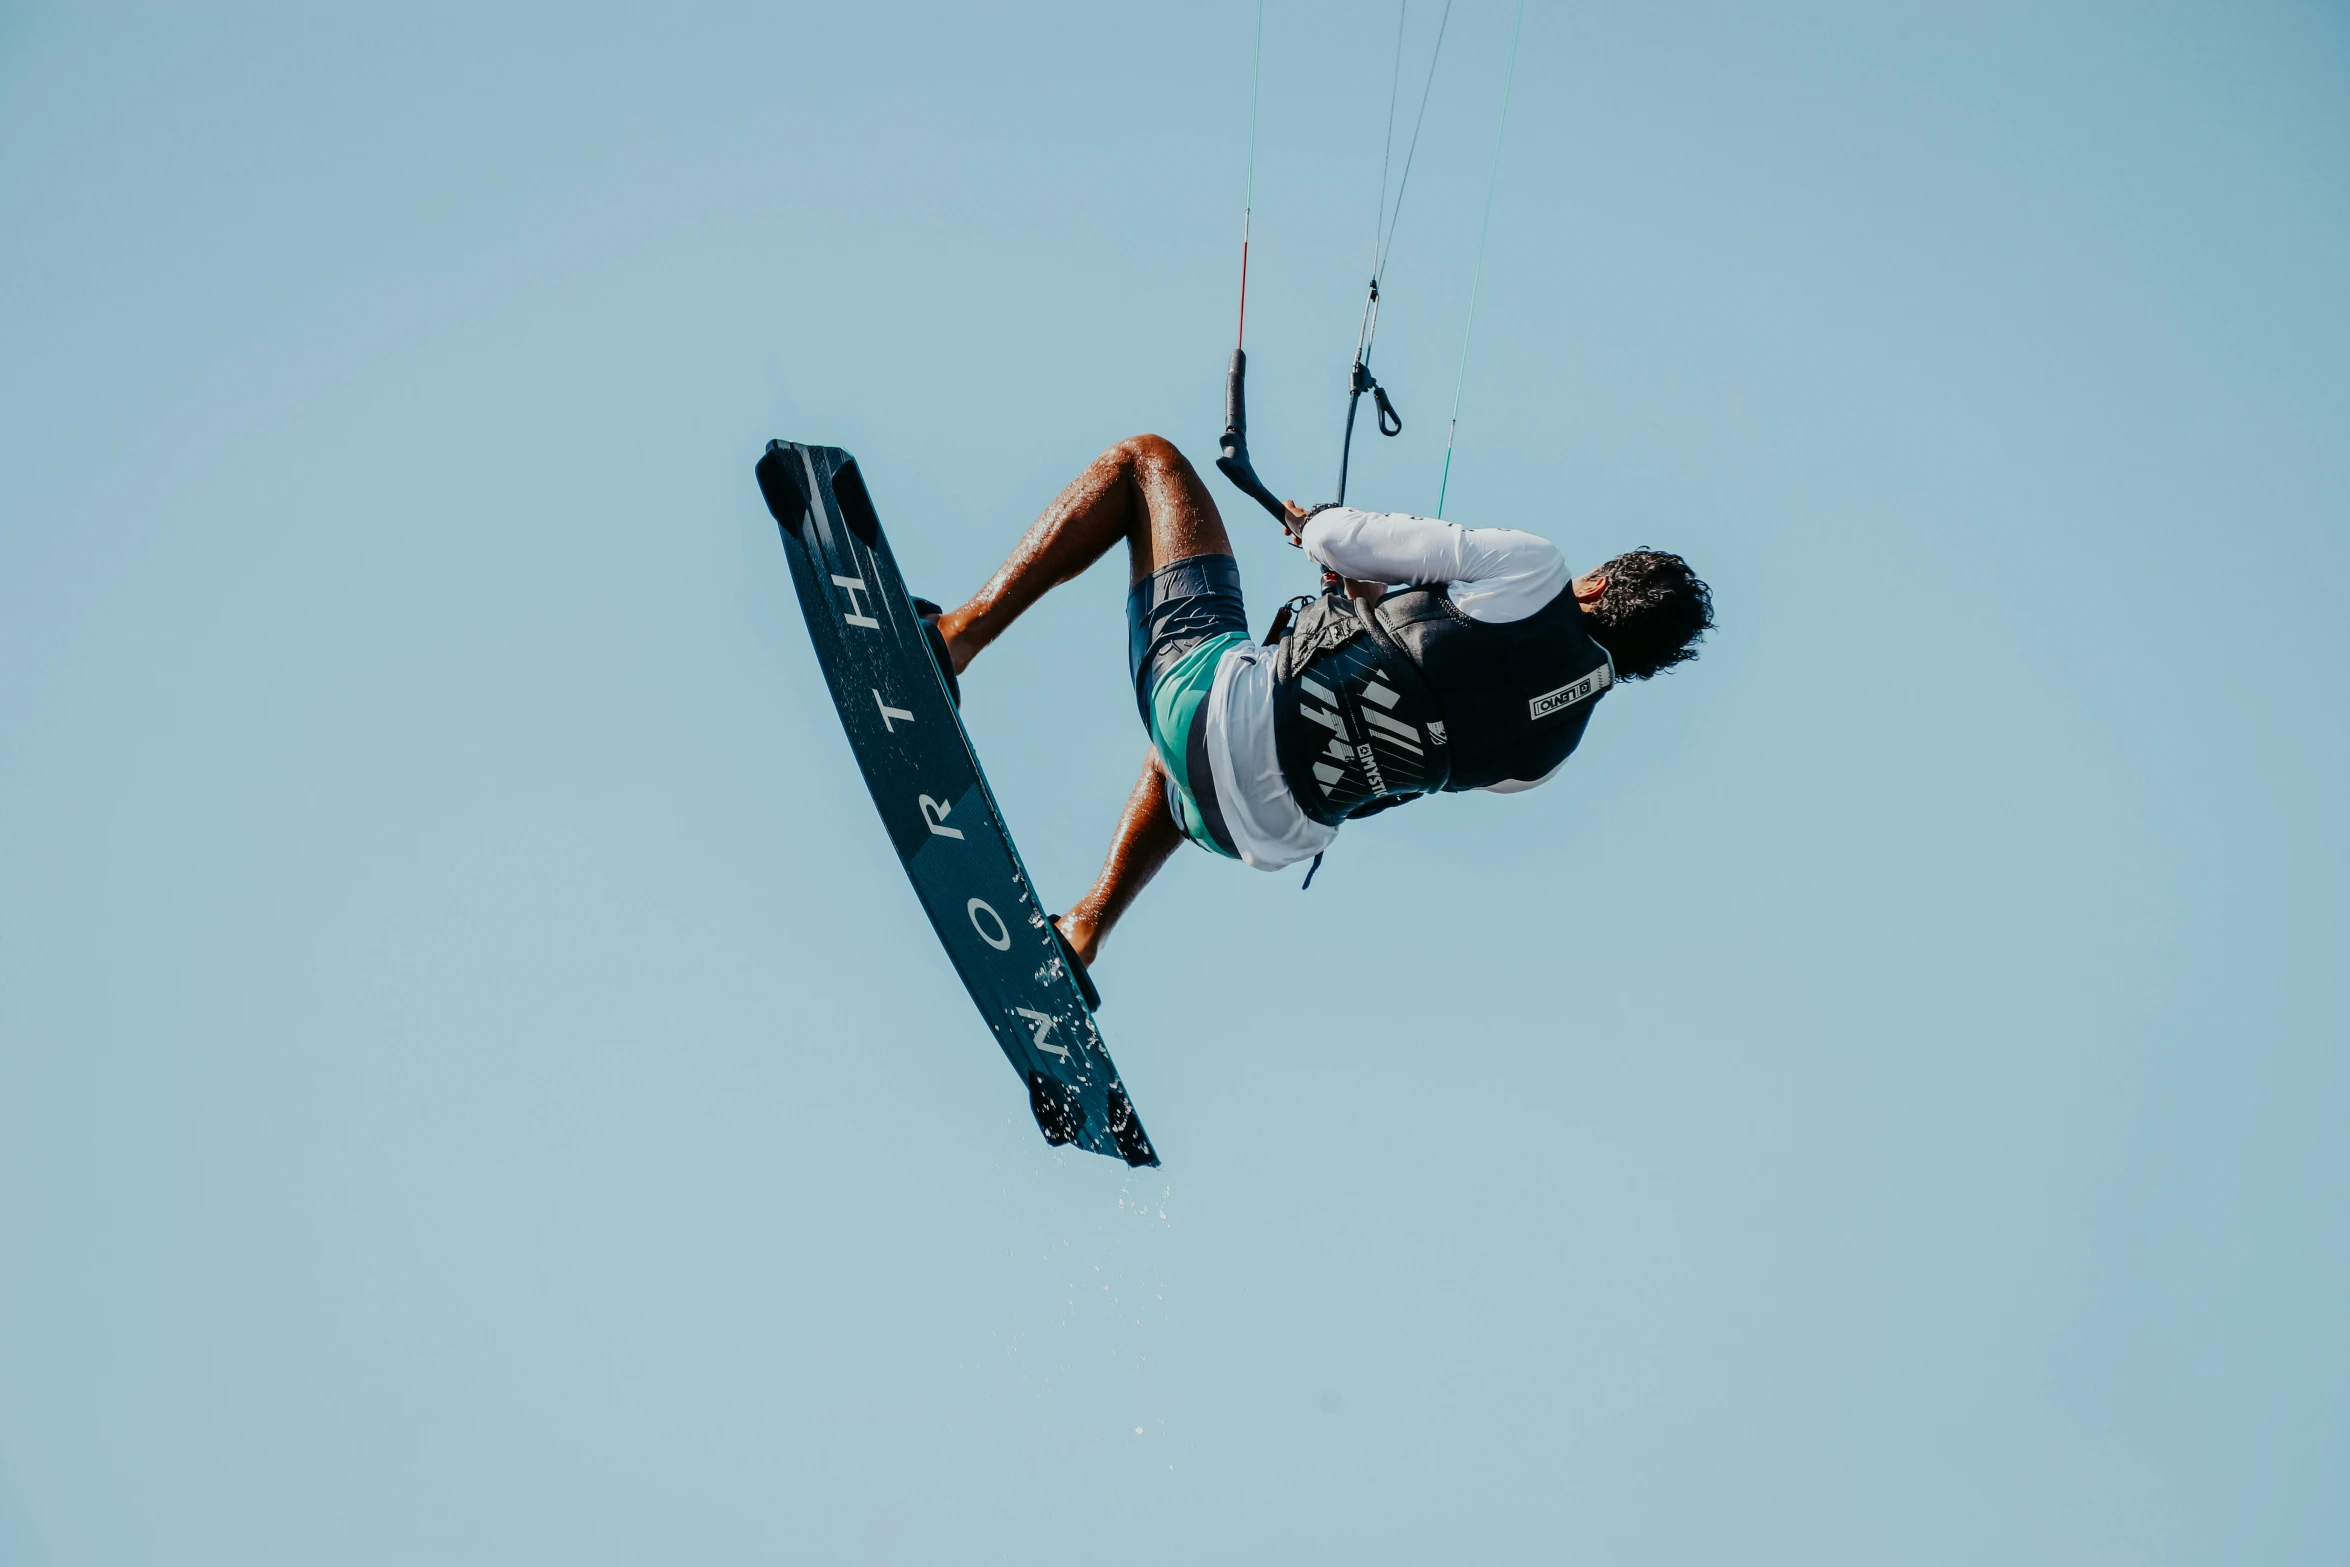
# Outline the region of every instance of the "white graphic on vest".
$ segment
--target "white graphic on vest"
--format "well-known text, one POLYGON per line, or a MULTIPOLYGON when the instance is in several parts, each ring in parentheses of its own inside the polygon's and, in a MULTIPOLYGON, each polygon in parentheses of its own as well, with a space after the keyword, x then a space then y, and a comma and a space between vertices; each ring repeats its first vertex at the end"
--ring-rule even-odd
MULTIPOLYGON (((1334 738, 1328 742, 1328 754, 1342 761, 1353 761, 1356 755, 1349 747, 1351 736, 1343 719, 1336 711, 1329 711, 1301 702, 1299 709, 1300 715, 1333 731, 1334 738)), ((1340 783, 1345 775, 1339 770, 1319 762, 1312 764, 1311 771, 1325 792, 1340 783)), ((1331 690, 1309 677, 1300 677, 1300 687, 1304 692, 1335 708, 1339 700, 1331 690)))
POLYGON ((1034 1036, 1032 1042, 1038 1049, 1054 1054, 1065 1062, 1070 1058, 1070 1051, 1064 1046, 1049 1042, 1046 1037, 1058 1020, 1050 1015, 1022 1007, 1013 1009, 1017 1015, 1030 1020, 1034 1026, 1034 1036))
POLYGON ((1562 710, 1597 694, 1611 684, 1610 670, 1603 665, 1567 685, 1529 700, 1530 720, 1534 720, 1562 710))
POLYGON ((961 840, 965 836, 960 830, 943 825, 944 820, 951 812, 951 806, 924 794, 919 797, 919 807, 929 830, 932 834, 961 840))
POLYGON ((870 591, 861 577, 849 577, 833 574, 831 580, 833 584, 848 591, 850 608, 848 613, 843 617, 847 624, 879 630, 881 622, 862 613, 856 595, 860 591, 870 591))
POLYGON ((1373 677, 1365 684, 1363 696, 1390 711, 1400 699, 1399 694, 1383 686, 1373 677))
POLYGON ((1427 726, 1427 732, 1432 744, 1441 746, 1449 743, 1445 724, 1441 721, 1431 721, 1427 726))
POLYGON ((913 722, 915 717, 910 711, 890 707, 882 698, 876 688, 872 693, 875 699, 885 726, 885 732, 894 733, 894 726, 891 720, 898 719, 913 722))
POLYGON ((1362 714, 1366 723, 1374 729, 1385 733, 1394 738, 1395 742, 1411 750, 1416 754, 1421 750, 1419 732, 1414 729, 1375 710, 1365 709, 1362 714))
POLYGON ((1369 778, 1374 793, 1381 795, 1387 793, 1387 788, 1370 745, 1366 742, 1357 747, 1357 755, 1369 778))

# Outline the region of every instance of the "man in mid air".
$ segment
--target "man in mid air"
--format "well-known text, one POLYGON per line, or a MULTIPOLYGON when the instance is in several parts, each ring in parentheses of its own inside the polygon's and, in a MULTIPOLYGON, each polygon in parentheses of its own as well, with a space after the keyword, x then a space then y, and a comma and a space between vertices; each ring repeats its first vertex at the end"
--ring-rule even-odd
POLYGON ((1216 506, 1193 467, 1169 441, 1145 434, 1111 446, 1051 503, 1003 564, 967 603, 934 618, 940 647, 956 675, 1049 589, 1080 574, 1123 539, 1129 558, 1129 668, 1152 751, 1120 817, 1104 867, 1091 889, 1058 923, 1076 956, 1090 965, 1115 921, 1184 839, 1268 871, 1318 857, 1346 820, 1438 790, 1523 791, 1547 781, 1576 746, 1596 704, 1618 681, 1644 679, 1696 656, 1694 645, 1713 624, 1709 590, 1678 555, 1636 549, 1574 578, 1556 545, 1529 533, 1340 507, 1288 508, 1289 538, 1326 569, 1326 590, 1269 646, 1248 633, 1236 563, 1216 506))

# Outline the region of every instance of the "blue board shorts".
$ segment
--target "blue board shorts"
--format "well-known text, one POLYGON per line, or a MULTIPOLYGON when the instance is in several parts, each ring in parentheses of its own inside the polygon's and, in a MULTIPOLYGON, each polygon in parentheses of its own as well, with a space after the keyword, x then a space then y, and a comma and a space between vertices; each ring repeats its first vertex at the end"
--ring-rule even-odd
POLYGON ((1208 701, 1223 654, 1250 641, 1236 560, 1227 554, 1193 556, 1160 569, 1131 588, 1127 604, 1130 670, 1139 711, 1165 775, 1169 808, 1186 836, 1214 853, 1238 859, 1218 801, 1204 741, 1208 701))

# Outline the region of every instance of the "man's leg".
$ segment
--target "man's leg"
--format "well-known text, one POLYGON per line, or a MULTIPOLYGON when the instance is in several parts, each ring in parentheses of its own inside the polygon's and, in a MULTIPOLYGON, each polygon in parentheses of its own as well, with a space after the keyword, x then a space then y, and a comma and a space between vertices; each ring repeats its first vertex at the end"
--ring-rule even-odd
MULTIPOLYGON (((1124 539, 1128 550, 1130 584, 1142 581, 1163 566, 1199 555, 1232 553, 1218 510, 1194 468, 1170 442, 1146 434, 1122 441, 1100 456, 1050 504, 1003 564, 966 604, 938 618, 957 673, 1049 589, 1075 577, 1124 539)), ((1182 842, 1182 832, 1167 804, 1164 777, 1155 754, 1148 757, 1118 821, 1104 866, 1091 890, 1060 919, 1060 928, 1081 961, 1090 964, 1114 923, 1182 842)))
POLYGON ((938 622, 958 674, 1047 590, 1079 575, 1123 539, 1128 548, 1130 584, 1141 581, 1162 567, 1192 556, 1233 553, 1218 510, 1192 465, 1170 442, 1153 434, 1120 441, 1089 465, 1043 512, 999 569, 966 604, 941 616, 938 622))
POLYGON ((1146 756, 1143 769, 1121 813, 1102 869, 1090 890, 1059 919, 1061 931, 1081 960, 1090 966, 1110 928, 1185 840, 1165 797, 1165 777, 1154 752, 1146 756))

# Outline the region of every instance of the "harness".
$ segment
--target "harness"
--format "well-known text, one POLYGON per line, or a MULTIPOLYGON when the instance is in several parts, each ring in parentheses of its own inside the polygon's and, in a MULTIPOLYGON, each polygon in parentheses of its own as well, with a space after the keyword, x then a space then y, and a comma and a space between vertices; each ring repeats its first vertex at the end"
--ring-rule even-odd
POLYGON ((1567 590, 1531 617, 1499 625, 1475 621, 1460 611, 1443 586, 1396 589, 1366 607, 1340 592, 1326 592, 1298 613, 1275 658, 1274 725, 1277 759, 1293 796, 1307 816, 1328 826, 1440 790, 1456 791, 1548 776, 1577 746, 1597 701, 1613 684, 1612 661, 1587 632, 1581 608, 1567 590))

